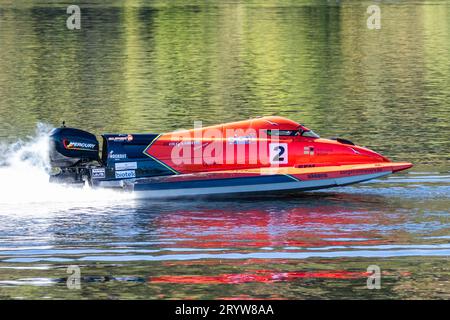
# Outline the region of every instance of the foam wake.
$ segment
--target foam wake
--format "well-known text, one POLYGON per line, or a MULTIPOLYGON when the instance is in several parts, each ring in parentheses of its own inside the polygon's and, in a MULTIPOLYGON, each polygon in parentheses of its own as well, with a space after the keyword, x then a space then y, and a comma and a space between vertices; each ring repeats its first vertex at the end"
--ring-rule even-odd
POLYGON ((29 205, 34 204, 33 208, 36 209, 36 205, 45 206, 91 206, 96 203, 103 204, 131 199, 131 195, 124 193, 108 190, 95 190, 87 186, 80 188, 71 187, 49 183, 48 175, 49 163, 48 153, 49 148, 48 134, 52 127, 40 123, 37 127, 35 135, 24 140, 19 140, 12 144, 0 143, 0 209, 0 213, 14 211, 29 205))

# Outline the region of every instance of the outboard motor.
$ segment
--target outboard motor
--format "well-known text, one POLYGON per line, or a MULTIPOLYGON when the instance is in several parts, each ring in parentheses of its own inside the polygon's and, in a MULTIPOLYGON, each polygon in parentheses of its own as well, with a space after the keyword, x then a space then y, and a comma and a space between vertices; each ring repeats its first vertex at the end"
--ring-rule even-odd
POLYGON ((88 132, 73 128, 60 127, 52 130, 50 134, 50 163, 52 171, 50 178, 50 182, 84 184, 84 180, 89 180, 90 171, 89 168, 99 166, 99 145, 98 141, 94 135, 88 132))

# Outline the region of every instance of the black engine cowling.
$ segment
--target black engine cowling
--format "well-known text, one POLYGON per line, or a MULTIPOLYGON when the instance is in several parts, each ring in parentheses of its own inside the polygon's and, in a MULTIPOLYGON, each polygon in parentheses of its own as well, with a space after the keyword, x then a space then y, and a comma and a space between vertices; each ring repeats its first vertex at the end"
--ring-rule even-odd
POLYGON ((87 181, 89 182, 90 168, 99 166, 99 145, 98 141, 94 135, 88 132, 72 128, 61 127, 53 130, 50 134, 50 163, 51 167, 50 178, 50 182, 55 182, 60 183, 82 185, 87 181))
POLYGON ((50 134, 50 163, 52 167, 66 168, 71 167, 85 163, 99 160, 99 145, 98 141, 94 135, 88 132, 77 129, 63 127, 54 129, 50 134))

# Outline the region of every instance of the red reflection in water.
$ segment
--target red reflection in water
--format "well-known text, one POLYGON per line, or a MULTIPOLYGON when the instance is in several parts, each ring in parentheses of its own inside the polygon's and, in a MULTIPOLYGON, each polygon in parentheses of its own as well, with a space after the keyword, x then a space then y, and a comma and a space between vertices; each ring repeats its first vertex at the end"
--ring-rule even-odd
MULTIPOLYGON (((262 264, 266 264, 273 263, 273 259, 263 259, 249 258, 251 259, 239 260, 220 260, 220 264, 217 260, 202 260, 180 261, 164 261, 161 263, 165 266, 178 266, 182 265, 187 266, 193 266, 198 265, 202 266, 209 265, 215 266, 219 264, 222 265, 229 265, 233 266, 237 265, 241 266, 246 265, 262 264)), ((276 261, 277 265, 288 264, 292 263, 292 260, 284 259, 277 259, 276 261)), ((297 264, 300 262, 296 262, 297 264)))
MULTIPOLYGON (((381 232, 372 229, 369 234, 363 226, 368 223, 381 226, 387 223, 381 215, 368 211, 367 206, 358 205, 357 201, 353 205, 329 200, 323 202, 317 201, 312 205, 308 204, 296 203, 286 205, 277 212, 272 209, 236 208, 227 208, 225 203, 221 208, 203 208, 197 211, 179 211, 159 216, 154 222, 156 226, 161 240, 170 239, 176 239, 176 246, 192 248, 242 248, 295 246, 296 247, 314 247, 352 245, 373 245, 385 243, 382 239, 381 232)), ((392 217, 389 223, 393 224, 392 217)))
POLYGON ((268 283, 283 281, 291 281, 297 279, 311 278, 332 279, 353 279, 366 277, 371 274, 364 272, 338 271, 295 272, 270 272, 266 270, 261 270, 256 273, 227 274, 223 274, 215 276, 191 275, 182 275, 164 276, 150 277, 148 282, 155 283, 168 283, 191 284, 237 284, 253 282, 268 283))

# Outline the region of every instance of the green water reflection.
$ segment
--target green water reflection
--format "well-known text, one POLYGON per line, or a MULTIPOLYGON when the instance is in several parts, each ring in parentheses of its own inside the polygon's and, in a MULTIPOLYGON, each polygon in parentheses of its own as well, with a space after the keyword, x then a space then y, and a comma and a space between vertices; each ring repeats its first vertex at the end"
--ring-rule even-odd
POLYGON ((449 8, 445 1, 432 3, 400 1, 382 4, 382 30, 367 30, 365 9, 370 2, 343 1, 339 4, 322 1, 209 2, 169 3, 161 2, 82 2, 82 30, 67 31, 65 5, 56 3, 1 1, 0 32, 0 115, 2 122, 0 137, 9 138, 30 134, 38 121, 56 125, 63 121, 96 132, 156 132, 192 127, 194 119, 209 124, 247 118, 260 115, 284 115, 306 124, 325 136, 337 135, 351 138, 360 144, 369 146, 394 158, 423 163, 441 163, 448 162, 450 106, 449 59, 450 43, 449 8))

